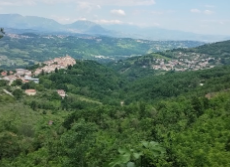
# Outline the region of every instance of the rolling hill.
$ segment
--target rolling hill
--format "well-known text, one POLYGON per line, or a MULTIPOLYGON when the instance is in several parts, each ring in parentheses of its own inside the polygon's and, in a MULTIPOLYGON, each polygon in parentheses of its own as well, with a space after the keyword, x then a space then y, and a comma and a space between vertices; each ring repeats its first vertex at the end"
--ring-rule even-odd
MULTIPOLYGON (((55 70, 49 73, 44 71, 37 76, 39 83, 29 82, 18 77, 26 75, 17 73, 17 79, 12 82, 3 80, 3 76, 11 76, 14 71, 1 71, 0 90, 0 167, 127 167, 230 167, 230 161, 230 65, 230 41, 207 44, 191 41, 158 41, 138 40, 126 38, 116 38, 78 34, 74 36, 60 35, 44 35, 28 32, 22 34, 9 34, 0 39, 0 58, 1 68, 12 70, 17 67, 23 67, 64 55, 68 54, 77 59, 73 66, 55 70), (107 64, 100 64, 94 60, 107 61, 116 60, 107 64), (27 95, 28 91, 34 91, 34 95, 27 95), (59 93, 64 91, 64 96, 59 93), (144 56, 133 56, 144 54, 144 56)), ((87 22, 88 31, 104 31, 99 27, 87 22)), ((76 24, 69 28, 81 30, 80 26, 76 24)), ((31 70, 43 65, 29 67, 31 70)))
POLYGON ((197 46, 205 44, 201 42, 187 41, 157 41, 139 40, 124 38, 114 38, 102 36, 94 36, 78 34, 74 36, 62 35, 42 35, 31 33, 24 33, 19 35, 15 34, 9 34, 0 40, 0 46, 1 44, 0 53, 1 67, 4 68, 24 67, 48 60, 56 57, 60 57, 67 54, 71 55, 74 59, 87 59, 96 60, 100 62, 107 62, 112 60, 116 60, 123 59, 129 57, 138 55, 142 55, 148 53, 167 50, 177 48, 188 48, 197 46))
POLYGON ((75 166, 114 166, 133 165, 142 167, 165 166, 174 166, 181 167, 192 166, 196 167, 203 166, 229 166, 230 146, 229 118, 230 84, 230 67, 226 66, 205 70, 187 72, 169 73, 159 76, 151 76, 132 82, 127 81, 122 75, 115 72, 110 68, 93 61, 78 61, 76 65, 50 74, 40 74, 40 84, 15 82, 10 86, 4 81, 0 80, 0 143, 0 166, 16 167, 27 166, 64 166, 68 167, 75 166), (25 89, 37 89, 37 94, 33 96, 24 95, 25 89), (57 89, 64 89, 68 95, 63 100, 57 93, 57 89), (3 89, 12 92, 13 96, 6 94, 3 89))
POLYGON ((220 42, 210 44, 206 44, 198 47, 186 49, 176 49, 170 50, 163 52, 154 53, 143 56, 130 58, 128 59, 109 63, 109 65, 122 74, 126 75, 133 79, 149 74, 153 74, 157 75, 166 73, 168 71, 192 71, 212 68, 216 66, 226 65, 230 65, 230 52, 229 48, 230 44, 230 41, 226 41, 220 42))

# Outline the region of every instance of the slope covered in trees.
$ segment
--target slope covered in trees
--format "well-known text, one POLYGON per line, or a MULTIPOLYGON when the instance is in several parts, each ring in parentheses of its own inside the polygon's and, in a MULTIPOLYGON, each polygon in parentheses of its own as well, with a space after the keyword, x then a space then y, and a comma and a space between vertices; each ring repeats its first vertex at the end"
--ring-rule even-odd
POLYGON ((154 53, 145 55, 146 56, 133 57, 125 60, 121 60, 109 63, 109 66, 123 75, 127 77, 131 80, 134 80, 140 77, 153 74, 157 75, 162 74, 169 71, 193 71, 205 69, 209 69, 217 66, 228 65, 230 64, 229 60, 230 56, 229 53, 230 53, 229 49, 230 41, 220 42, 216 43, 203 45, 195 48, 183 49, 176 49, 170 50, 163 52, 154 53))
POLYGON ((187 52, 185 51, 191 52, 195 52, 205 54, 212 55, 216 57, 219 57, 226 54, 229 55, 230 49, 229 50, 230 41, 225 41, 221 42, 218 42, 210 44, 206 44, 192 49, 187 49, 183 51, 187 52))
POLYGON ((202 71, 182 72, 169 72, 159 76, 150 75, 134 80, 130 80, 110 68, 93 61, 77 61, 76 65, 65 70, 61 70, 48 74, 40 74, 40 84, 29 83, 25 84, 17 82, 10 86, 4 81, 0 80, 0 122, 1 126, 0 141, 0 166, 109 166, 186 166, 230 166, 229 155, 230 129, 229 125, 230 77, 230 66, 224 66, 202 71), (24 89, 36 89, 37 93, 33 98, 24 94, 24 89), (57 94, 56 89, 65 89, 67 96, 63 99, 57 94), (3 89, 11 92, 13 96, 7 95, 3 89))

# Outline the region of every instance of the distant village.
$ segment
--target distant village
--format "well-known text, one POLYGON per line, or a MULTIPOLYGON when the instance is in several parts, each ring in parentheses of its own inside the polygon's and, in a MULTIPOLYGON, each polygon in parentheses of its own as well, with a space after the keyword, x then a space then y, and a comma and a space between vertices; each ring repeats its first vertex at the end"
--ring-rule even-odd
MULTIPOLYGON (((37 68, 34 72, 26 69, 17 69, 14 71, 2 71, 1 74, 0 80, 4 80, 9 81, 9 85, 11 85, 14 81, 18 79, 22 81, 22 83, 27 83, 32 81, 33 82, 37 84, 39 83, 39 78, 36 78, 36 75, 37 76, 43 72, 45 73, 49 73, 54 72, 57 68, 57 70, 61 69, 65 69, 69 66, 72 66, 76 64, 76 60, 70 56, 68 55, 67 55, 64 57, 56 58, 52 60, 46 61, 42 64, 46 64, 44 65, 46 66, 37 68)), ((32 89, 29 89, 25 91, 26 94, 31 96, 36 95, 36 90, 32 89)), ((64 90, 57 90, 57 92, 63 99, 66 95, 66 94, 64 90)))
POLYGON ((36 76, 42 73, 42 71, 46 73, 50 73, 55 71, 55 69, 64 69, 68 67, 68 66, 72 66, 76 64, 76 60, 68 55, 67 55, 64 57, 56 58, 52 60, 46 61, 44 62, 45 66, 41 68, 36 69, 34 73, 35 77, 36 76))
MULTIPOLYGON (((176 55, 176 59, 167 60, 162 58, 155 58, 150 61, 150 68, 156 70, 161 70, 168 71, 172 70, 179 71, 193 70, 197 70, 214 67, 215 66, 209 64, 209 62, 215 58, 208 57, 205 55, 194 53, 187 54, 179 52, 176 55)), ((26 83, 32 81, 38 84, 39 82, 39 78, 36 78, 39 74, 44 73, 51 73, 55 71, 55 70, 64 69, 68 68, 68 66, 72 66, 76 64, 76 60, 67 54, 66 56, 58 58, 55 58, 51 60, 43 62, 44 67, 40 67, 32 71, 25 69, 17 69, 14 71, 2 71, 0 75, 0 80, 4 80, 9 81, 9 85, 11 85, 14 81, 18 79, 22 81, 22 83, 26 83)), ((36 95, 36 90, 32 89, 28 89, 24 93, 31 96, 36 95)), ((64 90, 57 90, 58 95, 64 99, 65 98, 66 94, 64 90)), ((142 68, 146 68, 145 64, 142 68)), ((219 60, 214 60, 217 61, 221 61, 219 60)))
POLYGON ((205 59, 205 55, 194 53, 190 54, 190 55, 179 52, 177 56, 178 58, 167 61, 166 59, 154 59, 151 64, 151 68, 155 70, 163 70, 168 71, 172 70, 179 71, 193 70, 194 71, 203 69, 208 68, 212 68, 215 66, 209 64, 209 61, 213 60, 215 58, 207 57, 205 59))

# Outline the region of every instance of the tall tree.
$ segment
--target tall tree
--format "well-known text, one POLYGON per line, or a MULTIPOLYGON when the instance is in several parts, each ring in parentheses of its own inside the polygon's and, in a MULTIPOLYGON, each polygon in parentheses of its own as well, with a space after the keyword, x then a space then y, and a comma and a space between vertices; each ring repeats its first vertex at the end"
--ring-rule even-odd
POLYGON ((0 38, 2 38, 5 33, 3 28, 0 28, 0 38))

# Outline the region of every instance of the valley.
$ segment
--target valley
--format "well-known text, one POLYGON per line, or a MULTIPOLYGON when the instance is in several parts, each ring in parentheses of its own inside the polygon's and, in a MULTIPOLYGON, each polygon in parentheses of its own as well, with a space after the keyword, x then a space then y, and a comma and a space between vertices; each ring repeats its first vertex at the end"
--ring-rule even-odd
POLYGON ((229 1, 202 1, 196 0, 176 3, 162 0, 109 0, 25 0, 21 1, 13 0, 0 0, 0 167, 230 167, 230 38, 229 1))
POLYGON ((167 73, 163 75, 143 74, 132 80, 128 79, 133 75, 122 74, 114 70, 110 66, 100 64, 94 61, 86 60, 76 60, 76 64, 64 69, 44 74, 38 74, 39 84, 32 81, 24 83, 17 79, 9 87, 9 82, 0 79, 0 123, 1 127, 0 138, 1 155, 0 166, 119 166, 134 164, 140 166, 208 166, 214 165, 229 166, 229 160, 229 109, 230 67, 227 65, 205 70, 182 72, 167 73), (207 157, 200 160, 200 154, 204 155, 202 151, 210 153, 207 157), (134 159, 130 157, 126 158, 126 155, 141 155, 134 159), (215 95, 206 99, 207 95, 215 93, 215 95), (202 150, 198 155, 196 150, 202 150), (154 149, 149 146, 154 144, 154 149), (85 161, 81 162, 83 157, 85 161))
POLYGON ((31 33, 26 33, 21 35, 15 34, 9 34, 2 38, 0 42, 0 61, 0 68, 6 69, 15 68, 23 68, 58 57, 68 54, 72 56, 74 59, 91 60, 95 60, 103 63, 115 60, 123 59, 143 54, 179 48, 187 48, 196 47, 204 44, 203 42, 189 41, 158 41, 138 40, 126 38, 114 38, 102 36, 97 36, 81 35, 77 36, 55 35, 39 35, 31 33))

